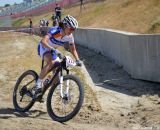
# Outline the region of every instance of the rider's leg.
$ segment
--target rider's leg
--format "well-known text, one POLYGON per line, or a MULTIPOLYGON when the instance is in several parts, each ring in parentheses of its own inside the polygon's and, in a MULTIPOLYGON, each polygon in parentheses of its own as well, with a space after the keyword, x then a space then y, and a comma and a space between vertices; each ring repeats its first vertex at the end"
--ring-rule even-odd
POLYGON ((45 54, 44 59, 44 61, 48 62, 47 63, 41 71, 40 76, 39 74, 39 79, 43 79, 47 74, 50 69, 51 69, 55 62, 55 61, 52 60, 52 56, 49 52, 48 54, 45 54))
POLYGON ((61 22, 61 14, 59 14, 59 22, 61 22))
POLYGON ((52 56, 51 53, 48 53, 44 55, 44 61, 46 61, 46 64, 41 71, 40 76, 39 74, 39 79, 37 80, 36 87, 37 89, 41 89, 42 87, 43 80, 46 75, 47 75, 49 71, 52 67, 54 65, 55 61, 52 60, 52 56))

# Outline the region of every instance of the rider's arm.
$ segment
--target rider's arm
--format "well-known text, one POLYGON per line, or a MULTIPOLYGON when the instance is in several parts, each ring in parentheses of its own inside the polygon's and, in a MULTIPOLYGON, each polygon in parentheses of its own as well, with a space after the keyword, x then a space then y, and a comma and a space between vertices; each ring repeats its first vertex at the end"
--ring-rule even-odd
POLYGON ((69 43, 69 46, 72 54, 76 60, 79 60, 79 57, 76 49, 75 44, 76 43, 73 42, 69 43))
POLYGON ((41 40, 43 41, 41 41, 43 46, 51 50, 53 47, 48 44, 49 42, 49 35, 47 35, 41 40))

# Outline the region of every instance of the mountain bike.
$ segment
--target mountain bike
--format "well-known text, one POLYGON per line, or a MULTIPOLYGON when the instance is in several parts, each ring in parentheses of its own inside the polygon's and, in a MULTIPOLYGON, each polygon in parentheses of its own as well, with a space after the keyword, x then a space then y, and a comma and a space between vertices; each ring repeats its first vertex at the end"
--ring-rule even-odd
MULTIPOLYGON (((69 68, 74 67, 76 66, 76 62, 70 57, 69 56, 65 56, 58 62, 56 62, 50 71, 50 73, 52 73, 51 79, 46 79, 43 84, 43 89, 42 96, 39 97, 38 100, 35 97, 36 82, 38 78, 38 77, 37 73, 33 70, 29 70, 23 73, 18 79, 15 85, 13 93, 13 104, 15 108, 18 112, 25 112, 29 111, 36 101, 40 101, 43 97, 43 96, 48 88, 50 88, 48 94, 46 103, 47 107, 47 111, 50 117, 54 120, 60 122, 65 122, 73 118, 79 111, 82 105, 84 98, 84 88, 82 83, 79 78, 75 75, 71 74, 69 74, 69 68), (65 75, 63 74, 65 71, 65 75)), ((43 69, 44 60, 42 60, 42 67, 43 69)))

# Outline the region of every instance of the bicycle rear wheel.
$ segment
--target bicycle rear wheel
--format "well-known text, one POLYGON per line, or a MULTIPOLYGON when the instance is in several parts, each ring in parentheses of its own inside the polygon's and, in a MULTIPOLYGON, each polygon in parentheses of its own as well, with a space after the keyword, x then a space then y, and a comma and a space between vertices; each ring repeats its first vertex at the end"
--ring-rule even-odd
POLYGON ((34 91, 36 84, 36 82, 38 78, 38 76, 36 72, 32 70, 27 70, 29 71, 24 72, 18 79, 15 86, 13 93, 13 104, 16 110, 20 112, 25 112, 27 111, 34 105, 35 101, 34 99, 33 101, 33 96, 35 89, 34 91))
POLYGON ((79 78, 76 77, 72 75, 65 75, 63 79, 63 92, 64 96, 62 99, 60 92, 60 83, 58 83, 54 86, 52 86, 49 92, 47 99, 47 110, 50 117, 54 120, 60 122, 64 122, 69 120, 73 118, 79 111, 82 105, 84 98, 84 89, 82 84, 79 78), (70 88, 68 89, 67 90, 67 85, 70 88))

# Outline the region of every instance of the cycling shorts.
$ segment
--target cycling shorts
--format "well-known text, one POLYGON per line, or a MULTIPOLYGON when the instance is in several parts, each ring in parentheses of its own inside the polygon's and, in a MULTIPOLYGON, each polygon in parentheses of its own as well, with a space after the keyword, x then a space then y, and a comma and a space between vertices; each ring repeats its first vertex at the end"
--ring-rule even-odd
MULTIPOLYGON (((44 47, 43 46, 41 42, 40 42, 38 46, 38 55, 43 59, 44 59, 44 55, 48 53, 51 53, 49 49, 44 47)), ((58 58, 56 52, 52 53, 52 60, 56 60, 58 58)))

